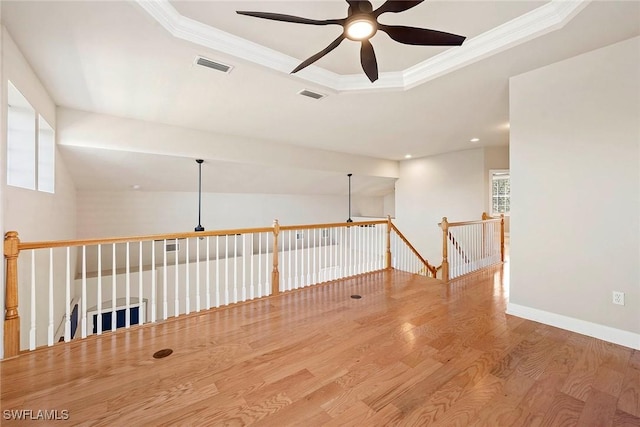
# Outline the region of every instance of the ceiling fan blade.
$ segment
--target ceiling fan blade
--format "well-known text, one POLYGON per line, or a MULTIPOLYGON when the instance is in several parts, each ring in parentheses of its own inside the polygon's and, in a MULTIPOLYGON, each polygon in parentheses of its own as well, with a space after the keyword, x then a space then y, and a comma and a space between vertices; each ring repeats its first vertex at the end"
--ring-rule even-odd
POLYGON ((279 21, 295 23, 317 25, 327 25, 336 24, 341 25, 347 20, 343 19, 338 19, 318 20, 276 13, 263 12, 243 11, 236 11, 237 14, 272 20, 279 21))
POLYGON ((355 13, 369 13, 373 11, 373 7, 370 1, 362 0, 346 0, 349 5, 349 16, 355 13))
POLYGON ((329 45, 321 51, 310 57, 299 65, 291 72, 292 74, 305 68, 315 62, 322 57, 336 48, 345 38, 344 34, 342 34, 337 38, 329 45))
POLYGON ((379 24, 378 29, 384 31, 394 40, 403 44, 418 45, 449 46, 458 46, 463 43, 466 37, 454 34, 433 30, 420 28, 401 26, 391 26, 379 24))
POLYGON ((361 45, 361 64, 365 73, 371 82, 375 82, 378 78, 378 68, 375 53, 371 44, 369 40, 362 40, 361 45))
POLYGON ((375 17, 378 17, 380 14, 390 12, 395 13, 404 11, 416 6, 425 0, 409 1, 404 1, 388 0, 377 9, 373 13, 375 17))

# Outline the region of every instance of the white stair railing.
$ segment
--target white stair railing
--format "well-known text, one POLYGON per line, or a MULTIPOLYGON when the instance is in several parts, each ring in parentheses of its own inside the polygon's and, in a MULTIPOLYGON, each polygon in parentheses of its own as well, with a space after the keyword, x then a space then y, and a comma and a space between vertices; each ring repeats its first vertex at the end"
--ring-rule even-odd
POLYGON ((446 216, 439 225, 443 231, 443 249, 442 278, 445 282, 485 268, 504 261, 504 217, 492 218, 483 213, 483 219, 478 221, 470 221, 449 223, 446 216))
POLYGON ((5 237, 6 279, 5 357, 16 355, 18 351, 56 343, 54 319, 63 319, 62 335, 66 342, 112 331, 201 311, 367 273, 392 268, 416 274, 435 275, 435 269, 425 261, 389 220, 290 226, 280 226, 276 221, 273 227, 210 231, 131 237, 42 242, 20 242, 17 233, 9 232, 5 237), (18 314, 18 301, 22 301, 20 312, 30 314, 21 318, 18 314))

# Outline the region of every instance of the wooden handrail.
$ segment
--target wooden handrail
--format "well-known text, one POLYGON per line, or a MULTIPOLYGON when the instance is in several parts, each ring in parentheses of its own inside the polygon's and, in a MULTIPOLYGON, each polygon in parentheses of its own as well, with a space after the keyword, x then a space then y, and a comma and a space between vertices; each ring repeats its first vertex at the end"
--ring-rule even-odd
POLYGON ((22 242, 18 245, 20 250, 42 249, 46 248, 67 247, 90 245, 105 244, 124 243, 134 241, 155 241, 214 236, 218 236, 242 234, 266 232, 273 232, 273 227, 264 227, 260 228, 233 229, 198 232, 189 232, 135 236, 83 239, 33 242, 22 242))
POLYGON ((426 261, 413 246, 399 230, 392 222, 391 227, 398 235, 416 256, 431 272, 435 276, 437 270, 426 261))
MULTIPOLYGON (((449 228, 453 227, 469 225, 476 224, 485 224, 489 222, 499 222, 501 218, 489 218, 491 219, 483 220, 466 221, 460 222, 448 222, 448 226, 449 228)), ((437 225, 441 227, 441 223, 437 225)))
MULTIPOLYGON (((106 244, 123 243, 135 241, 175 240, 175 239, 216 236, 269 232, 273 232, 273 227, 261 227, 259 228, 251 228, 219 230, 208 231, 145 235, 121 237, 97 238, 53 241, 19 242, 19 250, 26 250, 63 247, 69 247, 89 245, 106 244)), ((361 226, 385 224, 385 220, 377 220, 375 221, 369 221, 346 223, 333 223, 317 224, 295 225, 279 226, 279 230, 289 230, 312 229, 330 228, 350 226, 361 226)))

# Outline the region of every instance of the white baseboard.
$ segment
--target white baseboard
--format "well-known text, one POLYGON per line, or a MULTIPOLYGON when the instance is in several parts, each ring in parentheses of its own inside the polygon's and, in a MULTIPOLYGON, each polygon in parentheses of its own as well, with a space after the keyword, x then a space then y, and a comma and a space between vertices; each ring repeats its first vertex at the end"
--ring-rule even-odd
POLYGON ((506 313, 512 315, 556 327, 624 346, 638 350, 640 350, 640 334, 614 328, 562 315, 541 310, 512 303, 508 303, 506 313))

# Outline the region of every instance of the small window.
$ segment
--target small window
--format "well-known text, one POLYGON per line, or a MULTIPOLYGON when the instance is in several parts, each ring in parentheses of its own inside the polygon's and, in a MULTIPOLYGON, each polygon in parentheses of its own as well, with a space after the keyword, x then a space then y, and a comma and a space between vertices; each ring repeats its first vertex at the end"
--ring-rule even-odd
POLYGON ((491 215, 496 216, 502 214, 508 215, 510 212, 510 175, 509 170, 491 170, 491 215))
POLYGON ((9 81, 8 87, 7 145, 7 184, 12 186, 36 190, 36 114, 33 108, 22 94, 9 81))
POLYGON ((38 167, 37 171, 38 183, 38 190, 45 192, 54 193, 55 187, 55 137, 53 128, 46 122, 42 116, 39 116, 38 125, 38 167))
POLYGON ((43 117, 39 115, 27 100, 12 83, 8 83, 7 147, 7 185, 51 193, 55 193, 55 132, 53 128, 43 117))

